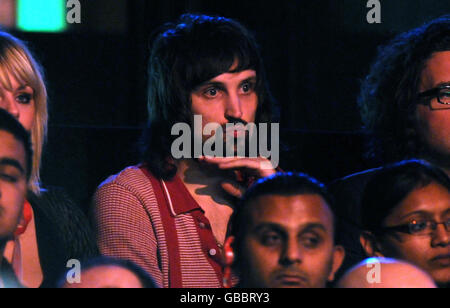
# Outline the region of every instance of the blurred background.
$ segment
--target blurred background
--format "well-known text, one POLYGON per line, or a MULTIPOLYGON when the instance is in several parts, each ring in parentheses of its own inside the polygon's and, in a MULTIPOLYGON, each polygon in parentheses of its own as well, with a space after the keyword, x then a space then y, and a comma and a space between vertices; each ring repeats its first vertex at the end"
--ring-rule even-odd
POLYGON ((220 15, 236 19, 253 31, 260 45, 272 92, 281 108, 281 139, 289 150, 281 154, 280 164, 283 169, 307 172, 325 182, 374 166, 374 164, 364 158, 364 135, 356 103, 361 79, 366 75, 379 45, 385 43, 399 33, 420 25, 429 20, 450 12, 450 0, 381 0, 381 23, 369 24, 366 17, 371 8, 367 8, 367 0, 291 0, 285 1, 229 0, 225 1, 187 0, 81 0, 80 23, 67 24, 66 15, 74 6, 66 7, 68 0, 0 0, 0 26, 26 42, 44 67, 50 100, 50 120, 48 140, 44 155, 42 174, 44 184, 64 187, 87 211, 94 189, 110 175, 118 172, 125 167, 139 162, 137 143, 146 120, 146 68, 151 34, 164 23, 176 20, 180 14, 188 12, 220 15))

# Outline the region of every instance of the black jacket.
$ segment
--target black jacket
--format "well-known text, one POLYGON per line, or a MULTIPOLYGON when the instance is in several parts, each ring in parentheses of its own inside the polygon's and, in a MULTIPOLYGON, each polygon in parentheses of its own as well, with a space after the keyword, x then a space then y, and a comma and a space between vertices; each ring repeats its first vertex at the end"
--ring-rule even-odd
POLYGON ((63 278, 63 274, 67 269, 67 262, 71 259, 76 259, 82 261, 98 255, 98 252, 92 229, 87 218, 81 210, 69 197, 62 189, 57 189, 53 188, 48 190, 43 190, 39 196, 30 192, 27 198, 33 209, 35 221, 37 242, 39 255, 44 278, 41 287, 55 287, 59 279, 63 278))

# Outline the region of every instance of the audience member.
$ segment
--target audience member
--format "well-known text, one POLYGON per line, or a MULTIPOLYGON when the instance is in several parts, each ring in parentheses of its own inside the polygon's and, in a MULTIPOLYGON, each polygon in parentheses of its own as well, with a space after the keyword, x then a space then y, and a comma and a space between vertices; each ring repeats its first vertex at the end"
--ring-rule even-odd
POLYGON ((29 135, 23 127, 8 113, 0 108, 0 213, 0 288, 9 287, 20 287, 20 284, 15 275, 9 263, 3 257, 3 251, 8 240, 12 238, 20 220, 26 195, 28 181, 30 180, 32 165, 32 149, 29 135))
POLYGON ((413 265, 405 262, 386 258, 370 258, 363 261, 350 270, 341 278, 337 284, 337 288, 437 288, 432 278, 426 273, 424 271, 413 265))
MULTIPOLYGON (((366 129, 372 136, 368 153, 371 159, 381 165, 411 158, 425 159, 435 164, 450 174, 450 140, 449 136, 450 118, 450 15, 446 15, 422 26, 399 35, 390 42, 379 49, 378 55, 362 85, 359 99, 360 111, 366 129)), ((332 184, 330 188, 337 200, 337 216, 341 218, 343 224, 339 227, 340 241, 346 247, 347 256, 343 269, 347 269, 364 258, 357 239, 361 225, 361 196, 368 181, 379 169, 373 169, 349 176, 332 184)))
MULTIPOLYGON (((239 277, 239 287, 250 288, 325 288, 328 282, 333 281, 334 275, 341 265, 345 255, 344 248, 335 245, 335 224, 331 206, 332 202, 323 185, 307 175, 290 173, 279 173, 258 181, 246 192, 231 219, 225 254, 227 265, 231 267, 239 277)), ((232 278, 225 274, 227 279, 232 278)))
POLYGON ((60 282, 60 287, 65 288, 157 288, 151 277, 139 267, 130 261, 125 260, 121 260, 105 257, 99 257, 88 261, 82 265, 82 269, 81 273, 80 282, 68 283, 66 277, 60 282))
POLYGON ((385 167, 370 180, 363 196, 362 220, 363 232, 360 239, 362 247, 368 256, 381 256, 408 261, 429 273, 435 281, 438 286, 444 287, 449 285, 450 279, 450 178, 440 169, 425 162, 414 160, 410 160, 385 167))
POLYGON ((64 269, 68 260, 73 258, 82 259, 94 256, 97 252, 95 241, 91 235, 89 223, 79 207, 60 189, 44 189, 40 187, 39 176, 40 161, 47 128, 47 94, 41 68, 35 60, 23 42, 9 34, 0 31, 0 108, 4 109, 14 116, 24 127, 30 133, 34 151, 33 164, 27 197, 24 204, 23 214, 13 240, 7 243, 4 254, 5 258, 10 261, 19 280, 27 287, 42 287, 54 285, 60 271, 64 269))
MULTIPOLYGON (((149 120, 143 139, 143 164, 127 168, 101 184, 94 198, 99 248, 104 255, 131 260, 148 272, 161 287, 222 287, 222 249, 226 234, 227 224, 236 200, 251 181, 251 177, 262 177, 275 173, 268 159, 260 157, 198 157, 194 156, 177 158, 173 151, 174 142, 178 137, 173 134, 174 125, 181 125, 194 133, 188 139, 189 143, 194 138, 194 144, 186 145, 188 152, 195 151, 197 138, 202 148, 213 134, 198 136, 196 130, 207 131, 206 125, 214 123, 225 130, 216 146, 226 143, 226 138, 237 139, 244 134, 247 141, 252 136, 246 131, 228 131, 225 124, 267 123, 271 121, 272 101, 267 87, 261 58, 255 40, 249 31, 236 21, 227 18, 198 15, 183 15, 177 24, 169 24, 157 36, 152 45, 149 64, 148 100, 149 120), (202 116, 202 122, 195 124, 195 116, 202 116)), ((233 154, 239 153, 234 146, 233 154)))

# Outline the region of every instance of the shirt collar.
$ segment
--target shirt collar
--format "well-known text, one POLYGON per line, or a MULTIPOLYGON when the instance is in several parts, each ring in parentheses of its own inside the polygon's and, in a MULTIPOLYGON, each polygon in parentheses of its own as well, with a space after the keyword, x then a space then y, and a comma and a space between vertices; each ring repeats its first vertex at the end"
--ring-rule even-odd
POLYGON ((177 216, 179 215, 188 213, 195 210, 199 210, 203 211, 199 205, 191 195, 182 181, 177 174, 174 178, 169 181, 164 181, 165 184, 169 193, 169 198, 171 199, 174 212, 177 216))

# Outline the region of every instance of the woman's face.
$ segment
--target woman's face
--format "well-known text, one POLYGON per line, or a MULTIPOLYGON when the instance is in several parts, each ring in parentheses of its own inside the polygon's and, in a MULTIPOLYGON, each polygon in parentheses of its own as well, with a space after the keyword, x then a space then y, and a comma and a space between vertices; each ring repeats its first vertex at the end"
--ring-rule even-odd
MULTIPOLYGON (((443 224, 438 224, 436 230, 427 235, 414 235, 398 232, 386 235, 381 243, 383 255, 408 261, 420 267, 429 273, 437 283, 445 285, 450 282, 450 234, 443 224)), ((436 183, 432 183, 427 186, 414 190, 402 201, 384 221, 384 227, 390 227, 408 224, 413 220, 420 221, 433 221, 440 223, 447 221, 450 217, 450 192, 444 187, 436 183)))
POLYGON ((24 127, 27 131, 31 131, 35 123, 35 119, 36 107, 34 96, 34 90, 29 86, 25 84, 20 84, 11 74, 7 74, 11 82, 11 89, 6 89, 0 82, 0 108, 4 109, 14 116, 24 127))

